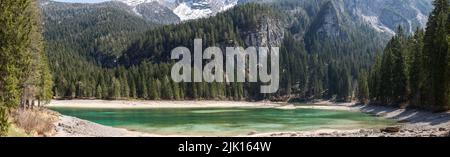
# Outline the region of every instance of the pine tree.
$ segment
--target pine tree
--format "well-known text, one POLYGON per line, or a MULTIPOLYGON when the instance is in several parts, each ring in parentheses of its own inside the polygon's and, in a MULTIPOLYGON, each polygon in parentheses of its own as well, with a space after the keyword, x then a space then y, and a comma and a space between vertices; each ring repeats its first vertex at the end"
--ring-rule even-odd
POLYGON ((102 99, 103 97, 102 93, 103 95, 103 90, 101 85, 98 85, 96 88, 96 92, 94 93, 96 93, 95 97, 98 99, 102 99))
POLYGON ((345 70, 345 68, 341 70, 339 74, 340 74, 338 83, 338 87, 337 100, 341 102, 345 102, 350 101, 349 96, 350 98, 351 87, 349 75, 346 68, 345 70))
POLYGON ((110 90, 109 98, 112 99, 117 99, 121 98, 121 86, 120 81, 115 78, 114 79, 113 77, 112 82, 113 83, 110 90))
POLYGON ((380 100, 381 93, 382 93, 380 85, 381 85, 381 67, 382 61, 380 53, 378 53, 375 60, 375 63, 370 70, 369 83, 369 92, 370 100, 374 102, 379 102, 380 100))
POLYGON ((408 93, 407 73, 406 71, 405 52, 407 48, 406 47, 406 36, 404 32, 402 27, 399 27, 397 31, 397 35, 393 38, 390 49, 392 53, 393 60, 392 75, 392 89, 393 89, 392 93, 393 95, 389 97, 391 97, 395 103, 400 103, 405 101, 407 97, 408 93))
POLYGON ((149 97, 148 90, 148 88, 152 88, 150 87, 148 87, 147 84, 142 84, 142 89, 141 98, 146 99, 150 98, 149 97))
POLYGON ((51 75, 48 69, 46 57, 43 52, 43 44, 38 10, 36 1, 26 0, 13 0, 9 1, 0 1, 0 32, 0 128, 0 135, 4 135, 8 128, 8 112, 13 108, 18 106, 25 87, 30 87, 37 88, 37 93, 29 94, 35 96, 29 99, 37 99, 46 103, 51 99, 51 87, 52 89, 51 75))
POLYGON ((174 96, 173 96, 175 100, 181 100, 181 93, 180 95, 181 91, 178 83, 173 83, 173 91, 174 95, 173 93, 174 96))
POLYGON ((130 97, 133 98, 137 98, 137 92, 135 83, 134 79, 131 79, 130 82, 130 97))
POLYGON ((104 84, 106 83, 101 83, 102 95, 101 93, 102 99, 108 99, 109 93, 109 88, 104 84))
MULTIPOLYGON (((46 104, 50 103, 51 99, 52 99, 54 94, 52 90, 54 84, 51 71, 50 72, 49 63, 47 57, 45 54, 43 46, 39 49, 40 61, 39 67, 40 69, 40 75, 38 83, 39 91, 38 97, 39 105, 41 105, 41 103, 46 104)), ((41 43, 43 42, 41 37, 40 39, 39 37, 41 43)))
POLYGON ((160 95, 159 90, 160 84, 158 79, 153 79, 152 82, 150 97, 150 99, 154 100, 158 100, 160 99, 160 95))
POLYGON ((338 93, 338 87, 339 81, 338 77, 339 77, 336 67, 334 64, 330 64, 328 67, 328 98, 331 99, 338 93))
POLYGON ((409 82, 411 94, 410 95, 412 105, 416 106, 422 103, 421 100, 422 90, 424 82, 425 77, 424 79, 425 74, 423 60, 424 62, 423 53, 423 41, 424 31, 420 29, 417 29, 411 41, 411 49, 410 47, 411 55, 411 63, 409 73, 409 82))
POLYGON ((392 102, 394 93, 393 92, 394 83, 392 79, 393 78, 393 74, 394 72, 392 68, 394 63, 393 64, 393 59, 392 50, 388 49, 386 50, 382 60, 382 64, 380 70, 380 83, 379 87, 380 91, 379 99, 381 103, 388 104, 392 102))
POLYGON ((69 97, 73 99, 74 98, 76 98, 76 88, 74 83, 73 82, 70 86, 69 91, 68 90, 69 97))
POLYGON ((425 103, 433 105, 437 109, 444 109, 448 108, 449 102, 448 95, 447 95, 450 89, 448 81, 450 81, 448 69, 448 59, 447 59, 449 48, 448 41, 448 37, 450 24, 448 23, 449 13, 449 0, 435 0, 434 3, 435 8, 431 14, 428 21, 425 35, 424 40, 424 47, 425 67, 427 72, 426 76, 427 80, 426 81, 428 90, 427 97, 428 99, 425 103))
POLYGON ((121 79, 121 96, 124 98, 129 98, 130 96, 130 87, 129 87, 127 79, 125 77, 121 79))
POLYGON ((166 76, 165 76, 162 82, 162 84, 161 82, 163 88, 161 88, 162 92, 162 93, 161 97, 166 100, 172 100, 173 98, 174 91, 172 90, 172 86, 170 82, 168 77, 166 76))
POLYGON ((368 103, 369 99, 369 94, 368 79, 367 72, 362 72, 359 77, 358 82, 358 92, 357 97, 360 102, 365 104, 368 103))

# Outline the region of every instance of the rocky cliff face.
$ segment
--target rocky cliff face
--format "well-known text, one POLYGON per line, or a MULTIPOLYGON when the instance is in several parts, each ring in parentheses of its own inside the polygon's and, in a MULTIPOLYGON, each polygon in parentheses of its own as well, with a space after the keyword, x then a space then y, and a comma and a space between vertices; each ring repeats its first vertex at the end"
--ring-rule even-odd
POLYGON ((309 28, 309 33, 314 36, 321 39, 334 37, 335 38, 347 38, 347 33, 342 30, 347 21, 343 14, 344 14, 344 10, 338 5, 331 3, 333 2, 328 2, 322 6, 317 16, 310 27, 309 28))
POLYGON ((254 28, 256 29, 248 30, 244 30, 240 32, 244 38, 243 38, 246 45, 250 46, 261 47, 277 47, 281 46, 284 36, 284 32, 285 28, 283 26, 282 22, 278 19, 271 17, 265 16, 260 19, 258 25, 254 28))
POLYGON ((425 27, 429 14, 432 9, 432 0, 365 0, 347 0, 344 1, 346 8, 351 16, 352 15, 356 19, 362 20, 371 26, 378 31, 390 34, 394 34, 396 29, 399 25, 409 32, 413 32, 417 27, 425 27))
POLYGON ((347 16, 346 18, 351 22, 368 25, 373 29, 381 33, 389 35, 395 34, 395 30, 399 25, 405 28, 407 31, 412 33, 418 27, 425 27, 428 17, 428 16, 432 9, 432 0, 298 0, 294 1, 290 0, 245 0, 246 4, 248 2, 269 3, 281 5, 283 10, 291 14, 295 14, 296 18, 301 18, 298 16, 315 16, 315 15, 323 4, 332 3, 337 12, 339 17, 347 16), (303 14, 299 14, 299 12, 303 12, 303 14))

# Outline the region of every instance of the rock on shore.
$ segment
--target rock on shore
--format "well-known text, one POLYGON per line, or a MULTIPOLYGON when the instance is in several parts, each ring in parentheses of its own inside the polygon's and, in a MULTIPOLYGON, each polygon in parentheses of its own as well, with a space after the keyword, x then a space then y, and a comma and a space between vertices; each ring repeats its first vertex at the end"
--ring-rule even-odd
POLYGON ((53 136, 58 137, 131 137, 148 136, 152 136, 149 134, 141 133, 137 132, 129 131, 125 129, 116 128, 102 125, 98 124, 88 121, 69 116, 61 115, 59 121, 55 123, 56 134, 53 136))

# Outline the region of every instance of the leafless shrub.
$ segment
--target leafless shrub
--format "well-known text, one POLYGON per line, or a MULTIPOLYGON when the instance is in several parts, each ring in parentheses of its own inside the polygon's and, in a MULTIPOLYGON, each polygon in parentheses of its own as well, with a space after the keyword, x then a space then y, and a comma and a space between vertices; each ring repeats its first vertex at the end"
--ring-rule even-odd
POLYGON ((27 134, 36 135, 48 136, 54 132, 54 126, 53 124, 55 120, 55 116, 51 113, 47 111, 44 109, 18 109, 14 111, 13 110, 12 115, 15 124, 19 127, 23 129, 24 129, 27 134))

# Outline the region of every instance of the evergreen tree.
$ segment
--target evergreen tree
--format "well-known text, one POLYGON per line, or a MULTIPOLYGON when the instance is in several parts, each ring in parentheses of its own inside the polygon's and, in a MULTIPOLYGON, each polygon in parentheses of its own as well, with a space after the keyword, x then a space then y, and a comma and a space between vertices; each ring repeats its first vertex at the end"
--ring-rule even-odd
POLYGON ((405 51, 407 50, 406 43, 406 36, 403 31, 402 27, 398 27, 397 34, 394 38, 389 48, 392 53, 393 60, 392 75, 392 93, 393 95, 391 97, 394 102, 399 103, 400 103, 406 100, 408 94, 407 71, 406 73, 405 51))
POLYGON ((110 90, 109 98, 112 99, 117 99, 121 98, 121 86, 120 81, 115 78, 114 79, 113 77, 112 82, 113 83, 110 90))
POLYGON ((127 79, 124 77, 121 79, 121 96, 125 98, 131 97, 130 96, 130 87, 129 87, 127 79))
POLYGON ((153 81, 152 79, 152 84, 151 88, 150 99, 155 100, 159 100, 160 98, 159 89, 160 85, 159 80, 155 79, 153 81))
POLYGON ((103 97, 102 93, 103 95, 103 91, 102 86, 98 85, 96 88, 96 96, 94 96, 98 99, 102 99, 103 97))
POLYGON ((350 101, 351 85, 349 75, 346 69, 345 68, 340 71, 340 77, 338 83, 338 90, 339 88, 337 95, 337 100, 341 102, 346 102, 350 101))
POLYGON ((394 72, 392 66, 393 68, 393 57, 391 49, 387 49, 384 54, 380 71, 380 88, 379 86, 380 92, 379 99, 382 103, 387 104, 392 102, 394 93, 393 92, 394 83, 392 77, 393 79, 393 74, 394 72))
POLYGON ((28 99, 38 100, 40 106, 41 102, 48 103, 52 96, 52 79, 48 67, 46 57, 43 52, 43 43, 41 34, 42 32, 39 10, 37 8, 37 2, 29 0, 10 0, 10 1, 0 1, 0 90, 0 136, 5 134, 8 129, 8 114, 11 109, 17 107, 20 102, 27 102, 20 99, 25 96, 28 99))
POLYGON ((434 6, 435 8, 431 14, 428 21, 425 35, 424 40, 424 52, 423 54, 425 58, 425 68, 427 72, 426 76, 427 80, 426 81, 428 90, 427 98, 429 98, 425 103, 433 105, 434 108, 439 109, 447 109, 449 104, 448 93, 450 89, 449 84, 450 79, 448 69, 448 51, 449 47, 448 42, 448 37, 450 24, 448 23, 449 13, 449 0, 434 0, 434 6))
POLYGON ((182 99, 180 92, 181 94, 181 90, 178 83, 173 83, 173 94, 174 92, 173 96, 175 100, 181 100, 181 97, 182 99))
POLYGON ((368 81, 368 76, 366 72, 362 72, 359 77, 358 82, 358 92, 357 97, 360 102, 365 104, 368 103, 369 99, 369 90, 368 81))
MULTIPOLYGON (((39 88, 39 92, 37 98, 39 102, 39 106, 41 103, 46 104, 50 103, 51 99, 52 99, 54 94, 52 90, 54 84, 51 71, 50 72, 49 63, 47 57, 45 54, 44 49, 42 44, 41 45, 40 49, 38 49, 38 52, 40 56, 39 73, 38 83, 37 84, 39 88)), ((39 40, 40 44, 41 43, 43 43, 42 38, 43 37, 38 37, 38 38, 34 40, 39 40)), ((39 34, 42 32, 38 32, 38 36, 42 36, 39 34)))
POLYGON ((423 47, 423 43, 424 31, 420 29, 417 29, 411 41, 410 47, 411 55, 411 63, 409 73, 409 82, 411 94, 410 95, 412 105, 416 106, 422 103, 421 100, 422 91, 424 83, 425 75, 424 66, 423 47))
POLYGON ((381 55, 377 54, 379 55, 376 56, 375 63, 370 70, 369 83, 369 92, 370 100, 374 102, 378 102, 380 101, 381 93, 382 93, 381 86, 381 66, 382 62, 381 55))
POLYGON ((76 88, 74 83, 73 82, 70 86, 69 91, 68 90, 69 97, 73 99, 74 98, 76 98, 76 88))
POLYGON ((142 84, 142 89, 141 98, 146 99, 150 98, 149 97, 148 90, 149 86, 148 88, 147 84, 142 84))
POLYGON ((172 100, 173 98, 174 90, 173 92, 172 88, 169 78, 166 76, 165 76, 161 83, 164 88, 160 89, 162 90, 161 94, 162 93, 161 97, 166 100, 172 100))
POLYGON ((133 98, 137 98, 137 92, 135 83, 134 79, 131 79, 130 82, 130 97, 133 98))

